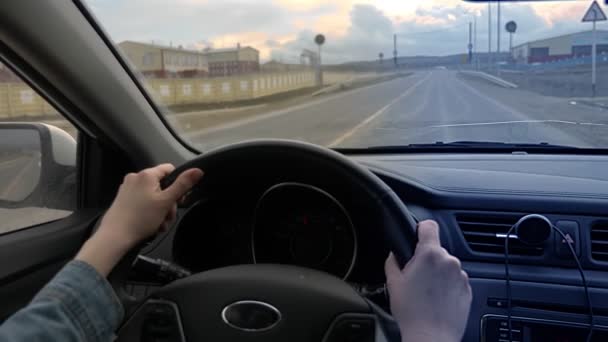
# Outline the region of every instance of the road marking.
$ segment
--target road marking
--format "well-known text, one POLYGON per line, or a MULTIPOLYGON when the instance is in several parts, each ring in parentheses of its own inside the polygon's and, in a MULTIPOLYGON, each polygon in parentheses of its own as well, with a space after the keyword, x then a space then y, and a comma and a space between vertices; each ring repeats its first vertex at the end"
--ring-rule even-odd
MULTIPOLYGON (((516 109, 504 104, 496 99, 495 99, 484 94, 458 78, 453 78, 460 84, 474 94, 483 99, 491 103, 495 106, 512 115, 527 120, 520 120, 523 121, 534 121, 529 119, 529 116, 523 113, 516 109)), ((558 140, 560 139, 569 141, 568 145, 587 145, 587 143, 578 136, 573 136, 566 132, 560 129, 555 128, 550 131, 552 136, 557 136, 561 137, 558 140)), ((562 121, 562 123, 567 123, 570 121, 562 121)), ((572 122, 573 125, 578 123, 572 122)), ((554 121, 560 121, 559 119, 554 121)), ((512 89, 508 91, 513 91, 512 89)))
POLYGON ((597 126, 608 126, 608 124, 598 123, 594 123, 587 122, 583 123, 579 123, 580 125, 597 126))
MULTIPOLYGON (((34 159, 30 159, 22 168, 10 182, 6 187, 3 192, 1 196, 3 198, 9 198, 9 195, 15 190, 17 186, 21 181, 29 167, 37 160, 34 159)), ((39 182, 39 177, 36 181, 39 182)))
POLYGON ((339 94, 331 96, 314 101, 301 104, 291 107, 270 112, 265 114, 231 122, 206 129, 186 133, 186 136, 191 139, 197 137, 201 137, 205 135, 229 129, 235 128, 260 121, 288 114, 306 108, 324 103, 333 100, 358 93, 368 89, 382 85, 386 85, 387 83, 401 81, 410 77, 411 75, 404 78, 400 77, 392 80, 386 81, 355 89, 339 94))
POLYGON ((7 160, 0 162, 0 167, 7 166, 15 163, 26 157, 23 156, 18 156, 13 159, 7 160))
POLYGON ((465 88, 482 99, 483 99, 491 103, 495 106, 501 109, 506 112, 510 113, 511 115, 516 116, 523 118, 528 118, 528 116, 518 110, 504 104, 491 97, 487 96, 463 81, 455 77, 454 80, 459 83, 465 88))
POLYGON ((408 95, 419 86, 429 78, 432 74, 432 72, 427 75, 427 76, 420 80, 410 87, 403 93, 389 103, 357 125, 327 145, 329 148, 333 148, 340 144, 345 140, 349 138, 359 130, 367 125, 385 112, 393 105, 404 97, 408 95))
POLYGON ((505 121, 489 122, 473 123, 453 124, 435 125, 424 127, 427 128, 442 128, 459 127, 474 126, 497 125, 505 124, 524 123, 556 123, 576 125, 580 123, 575 122, 559 120, 514 120, 512 121, 505 121))

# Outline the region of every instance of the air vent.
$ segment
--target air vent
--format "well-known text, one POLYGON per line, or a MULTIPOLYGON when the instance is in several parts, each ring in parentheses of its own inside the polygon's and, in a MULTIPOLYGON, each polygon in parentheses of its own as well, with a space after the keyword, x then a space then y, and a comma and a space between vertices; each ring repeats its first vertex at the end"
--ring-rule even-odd
POLYGON ((591 244, 592 258, 599 261, 608 261, 608 222, 599 222, 592 225, 591 231, 591 244))
MULTIPOLYGON (((521 216, 498 216, 475 214, 458 214, 456 218, 465 239, 472 250, 476 252, 498 254, 504 254, 504 246, 506 233, 518 220, 521 216)), ((529 246, 512 237, 509 243, 509 253, 512 255, 535 256, 541 256, 544 252, 543 246, 529 246)))

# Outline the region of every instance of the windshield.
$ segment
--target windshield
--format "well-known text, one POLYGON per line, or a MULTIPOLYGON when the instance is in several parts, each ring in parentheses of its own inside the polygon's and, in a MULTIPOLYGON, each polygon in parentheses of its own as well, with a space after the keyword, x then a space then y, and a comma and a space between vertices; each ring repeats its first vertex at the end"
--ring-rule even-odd
POLYGON ((301 140, 334 148, 359 148, 461 141, 559 145, 590 148, 608 148, 608 27, 601 11, 587 13, 591 1, 512 2, 486 3, 451 0, 366 1, 242 0, 238 1, 188 0, 86 0, 88 6, 127 60, 173 129, 196 149, 203 150, 238 141, 259 138, 281 138, 301 140))

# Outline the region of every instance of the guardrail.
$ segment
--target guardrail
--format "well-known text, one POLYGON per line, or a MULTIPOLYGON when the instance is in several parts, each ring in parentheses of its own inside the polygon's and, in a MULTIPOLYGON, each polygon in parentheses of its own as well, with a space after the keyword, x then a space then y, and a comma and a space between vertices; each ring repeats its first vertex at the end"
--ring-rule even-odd
POLYGON ((506 88, 519 88, 516 84, 509 82, 503 79, 487 73, 478 71, 461 70, 460 72, 464 74, 482 78, 493 83, 506 88))
MULTIPOLYGON (((590 67, 592 60, 591 56, 583 56, 577 57, 566 58, 554 61, 540 63, 520 64, 507 64, 499 66, 501 70, 518 71, 522 72, 533 71, 547 71, 567 69, 589 66, 590 67)), ((597 54, 597 62, 598 66, 604 66, 608 65, 608 55, 604 54, 597 54)))

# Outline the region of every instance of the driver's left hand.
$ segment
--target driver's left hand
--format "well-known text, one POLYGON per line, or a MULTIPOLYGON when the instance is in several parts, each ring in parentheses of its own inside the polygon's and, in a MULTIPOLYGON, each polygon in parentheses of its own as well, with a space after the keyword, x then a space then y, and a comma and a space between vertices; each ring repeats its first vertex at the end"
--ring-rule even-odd
POLYGON ((101 274, 106 276, 124 255, 141 241, 151 236, 163 229, 167 229, 175 218, 177 207, 177 202, 197 184, 203 176, 203 172, 199 169, 190 169, 180 174, 172 185, 162 191, 159 182, 176 168, 170 164, 162 164, 155 167, 144 170, 138 173, 131 173, 125 176, 123 182, 113 203, 103 218, 100 227, 96 232, 84 245, 76 258, 85 261, 93 266, 101 274))

